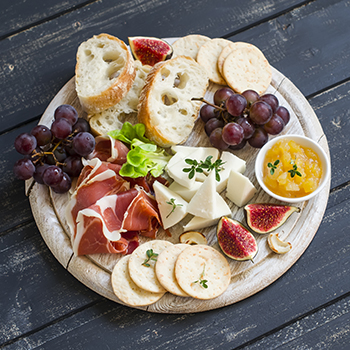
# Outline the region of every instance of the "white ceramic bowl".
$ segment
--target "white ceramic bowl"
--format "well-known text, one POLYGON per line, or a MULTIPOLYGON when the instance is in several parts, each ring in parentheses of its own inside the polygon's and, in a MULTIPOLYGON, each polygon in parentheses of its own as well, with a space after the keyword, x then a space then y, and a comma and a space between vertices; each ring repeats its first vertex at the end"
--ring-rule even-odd
POLYGON ((292 135, 285 135, 277 137, 267 142, 260 150, 257 156, 255 164, 255 172, 258 182, 265 192, 275 199, 285 202, 290 203, 296 203, 308 200, 312 198, 318 194, 329 180, 331 169, 330 162, 324 150, 316 142, 311 139, 304 136, 290 134, 292 135), (290 198, 284 197, 277 195, 267 188, 263 181, 263 173, 264 161, 266 153, 277 141, 282 139, 293 140, 297 143, 305 147, 311 148, 317 153, 320 159, 322 166, 322 176, 318 188, 307 196, 302 197, 290 198))

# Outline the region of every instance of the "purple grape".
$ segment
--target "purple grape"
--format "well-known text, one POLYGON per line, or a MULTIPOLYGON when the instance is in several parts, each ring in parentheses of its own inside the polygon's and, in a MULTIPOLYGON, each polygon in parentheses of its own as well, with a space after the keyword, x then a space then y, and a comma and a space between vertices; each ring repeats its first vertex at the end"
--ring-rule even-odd
POLYGON ((216 118, 211 118, 205 125, 205 131, 208 136, 210 136, 210 135, 214 129, 219 128, 223 128, 224 126, 224 125, 223 121, 216 118))
POLYGON ((250 107, 249 115, 252 121, 258 125, 263 125, 269 121, 272 116, 272 110, 270 106, 270 105, 263 101, 256 101, 256 102, 252 104, 251 109, 250 107))
POLYGON ((290 119, 290 114, 288 110, 284 107, 283 106, 279 106, 276 111, 276 114, 280 116, 284 122, 285 125, 287 125, 290 119))
POLYGON ((260 148, 264 146, 267 143, 268 139, 268 135, 266 131, 262 128, 257 128, 251 138, 248 139, 248 143, 253 147, 256 148, 260 148))
POLYGON ((77 122, 73 125, 73 130, 75 133, 82 132, 90 132, 90 126, 87 120, 83 119, 84 118, 79 118, 77 122))
POLYGON ((89 155, 94 149, 95 145, 95 140, 92 134, 91 134, 87 132, 79 132, 73 139, 72 143, 72 147, 77 154, 84 157, 89 155))
POLYGON ((26 158, 17 161, 15 162, 13 170, 15 175, 18 179, 22 180, 26 180, 30 179, 33 175, 35 171, 35 167, 33 163, 30 159, 26 158))
POLYGON ((64 162, 67 157, 67 153, 65 148, 61 147, 57 147, 54 152, 53 151, 54 156, 50 154, 50 155, 47 156, 46 161, 48 164, 55 165, 57 159, 57 162, 62 163, 64 162))
POLYGON ((243 141, 244 137, 244 131, 242 127, 236 123, 232 122, 227 124, 226 124, 222 130, 222 137, 223 141, 229 145, 237 145, 241 143, 243 141))
POLYGON ((234 91, 231 89, 227 87, 225 87, 217 90, 214 94, 213 101, 214 99, 214 104, 218 106, 223 106, 229 97, 234 94, 234 91))
POLYGON ((247 141, 245 138, 240 144, 228 147, 230 148, 228 149, 235 150, 239 150, 243 148, 244 148, 245 144, 246 146, 247 141))
POLYGON ((39 146, 43 146, 46 145, 50 143, 52 138, 52 134, 50 129, 44 125, 37 125, 31 130, 31 134, 36 138, 38 147, 39 146))
POLYGON ((262 101, 263 101, 270 105, 271 108, 273 113, 275 113, 279 105, 279 102, 276 96, 272 94, 265 94, 261 96, 260 96, 259 100, 262 101))
POLYGON ((64 139, 68 137, 72 132, 72 126, 68 120, 62 118, 57 120, 56 120, 52 123, 51 127, 51 131, 54 137, 55 137, 58 139, 64 139))
POLYGON ((247 90, 242 93, 242 96, 244 96, 247 102, 247 106, 249 109, 251 105, 259 99, 259 95, 256 91, 252 90, 247 90))
POLYGON ((266 123, 263 127, 268 134, 272 135, 276 135, 282 132, 283 129, 285 125, 284 126, 284 122, 282 118, 276 114, 274 114, 271 118, 268 123, 266 123))
POLYGON ((244 133, 244 139, 249 139, 253 134, 255 130, 255 128, 254 124, 249 117, 239 117, 236 121, 236 123, 240 125, 243 129, 244 133))
POLYGON ((54 119, 57 120, 64 119, 69 122, 71 126, 75 124, 77 122, 78 118, 78 114, 76 110, 73 106, 66 104, 64 104, 57 107, 54 113, 54 119))
POLYGON ((31 153, 37 146, 37 142, 35 137, 32 135, 28 133, 21 133, 21 134, 17 136, 14 142, 14 146, 17 152, 23 155, 27 155, 31 153))
POLYGON ((68 192, 71 186, 71 179, 68 174, 67 174, 63 172, 62 180, 56 185, 54 186, 52 186, 52 190, 56 193, 58 193, 60 194, 68 192))
POLYGON ((49 165, 44 171, 42 175, 42 179, 45 185, 52 187, 57 185, 61 182, 63 177, 63 173, 62 169, 57 166, 53 165, 49 165))
POLYGON ((212 146, 222 151, 228 149, 229 145, 223 140, 222 135, 222 128, 217 128, 213 130, 209 137, 212 146))
POLYGON ((70 176, 73 177, 78 177, 83 167, 83 165, 80 157, 78 156, 68 156, 65 161, 65 165, 63 166, 62 170, 70 176))
POLYGON ((42 178, 43 174, 43 172, 50 166, 47 164, 40 164, 36 166, 35 171, 33 175, 34 180, 38 183, 40 184, 44 184, 44 182, 42 178))
POLYGON ((200 116, 202 120, 202 121, 206 123, 209 120, 213 118, 217 117, 216 108, 213 107, 213 106, 206 104, 202 106, 200 112, 200 116))
POLYGON ((227 111, 233 116, 237 117, 242 115, 244 111, 247 106, 247 101, 244 96, 243 96, 239 94, 233 94, 227 99, 226 104, 227 111))

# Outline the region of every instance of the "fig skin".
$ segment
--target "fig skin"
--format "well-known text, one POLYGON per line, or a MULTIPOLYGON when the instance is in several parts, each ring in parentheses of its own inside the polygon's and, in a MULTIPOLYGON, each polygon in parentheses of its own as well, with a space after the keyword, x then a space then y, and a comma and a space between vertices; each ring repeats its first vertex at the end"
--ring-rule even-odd
POLYGON ((230 258, 239 261, 253 260, 258 250, 258 246, 254 236, 243 224, 238 221, 231 219, 227 217, 222 217, 219 222, 217 228, 217 240, 220 247, 224 254, 230 258))
POLYGON ((254 231, 260 234, 264 234, 269 233, 275 230, 285 223, 286 220, 290 217, 292 213, 301 211, 301 209, 297 207, 293 206, 275 204, 263 203, 256 203, 252 204, 249 204, 244 207, 245 216, 248 227, 254 231))
POLYGON ((173 50, 172 46, 165 41, 161 39, 153 37, 145 37, 140 36, 136 37, 129 37, 128 39, 130 48, 133 55, 135 59, 140 61, 144 65, 154 66, 157 63, 171 58, 173 54, 173 50))

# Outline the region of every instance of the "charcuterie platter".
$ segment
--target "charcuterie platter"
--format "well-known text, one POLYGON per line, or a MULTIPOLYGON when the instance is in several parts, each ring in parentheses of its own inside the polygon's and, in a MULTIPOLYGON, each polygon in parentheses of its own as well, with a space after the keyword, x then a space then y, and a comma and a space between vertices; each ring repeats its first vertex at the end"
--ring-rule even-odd
MULTIPOLYGON (((311 242, 321 222, 328 200, 330 180, 317 196, 310 200, 297 203, 301 211, 290 218, 279 230, 280 237, 291 242, 293 248, 288 254, 278 255, 269 248, 266 235, 255 235, 258 246, 258 253, 254 259, 254 264, 250 261, 238 261, 227 259, 231 272, 231 279, 228 287, 223 294, 209 300, 203 300, 190 297, 176 296, 167 292, 157 301, 149 306, 137 307, 151 312, 170 313, 191 313, 215 309, 238 302, 264 289, 285 273, 300 257, 311 242)), ((111 276, 114 267, 121 258, 122 254, 97 254, 77 256, 73 253, 70 231, 66 221, 65 211, 70 194, 57 194, 45 186, 27 180, 26 188, 33 214, 40 232, 45 242, 58 261, 74 276, 85 285, 99 294, 118 303, 124 304, 113 292, 111 276)), ((290 121, 281 134, 305 135, 318 143, 329 157, 327 141, 316 115, 306 99, 290 80, 272 67, 272 79, 267 91, 277 96, 280 104, 290 111, 290 121)), ((41 118, 40 123, 49 126, 52 122, 55 109, 62 104, 73 105, 80 115, 84 114, 76 92, 74 76, 56 95, 41 118)), ((246 162, 245 174, 257 189, 252 201, 256 203, 275 203, 279 202, 266 194, 260 187, 255 177, 254 166, 258 150, 248 146, 240 150, 231 151, 246 162)), ((205 133, 202 120, 198 118, 190 135, 184 145, 197 147, 199 146, 210 147, 209 139, 205 133)), ((160 229, 157 234, 157 239, 177 244, 184 225, 191 219, 186 217, 184 221, 166 230, 160 229)), ((211 226, 200 230, 205 236, 209 245, 220 251, 216 237, 216 226, 211 226)), ((244 222, 244 209, 232 203, 223 195, 232 212, 232 218, 244 222)), ((205 96, 206 100, 210 100, 220 85, 210 83, 205 96)), ((148 242, 150 238, 140 237, 140 244, 148 242)), ((170 44, 177 39, 166 39, 170 44)), ((135 123, 136 119, 129 122, 135 123)))

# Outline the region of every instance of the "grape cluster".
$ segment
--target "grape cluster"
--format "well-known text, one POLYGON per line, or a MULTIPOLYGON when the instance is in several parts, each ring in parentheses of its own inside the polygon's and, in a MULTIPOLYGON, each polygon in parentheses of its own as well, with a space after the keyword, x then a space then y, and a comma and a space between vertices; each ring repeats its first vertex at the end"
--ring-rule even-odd
POLYGON ((289 111, 284 106, 279 106, 279 102, 276 96, 268 93, 260 96, 258 93, 252 90, 247 90, 240 94, 227 87, 224 87, 217 90, 214 95, 214 105, 202 99, 205 103, 200 110, 200 116, 205 124, 205 131, 209 138, 212 145, 220 150, 225 150, 229 148, 235 150, 242 149, 247 143, 254 148, 261 148, 268 141, 269 135, 278 135, 289 121, 290 117, 289 111))
POLYGON ((17 161, 14 166, 14 173, 17 178, 23 180, 27 180, 32 177, 36 182, 50 186, 55 193, 65 193, 71 188, 71 178, 79 175, 83 166, 82 161, 82 157, 86 157, 94 150, 95 144, 95 139, 91 133, 89 124, 85 119, 79 118, 76 109, 70 105, 65 104, 57 107, 54 113, 54 120, 49 128, 44 125, 38 125, 33 128, 30 133, 23 133, 17 136, 14 142, 14 146, 17 152, 25 156, 24 158, 17 161))

